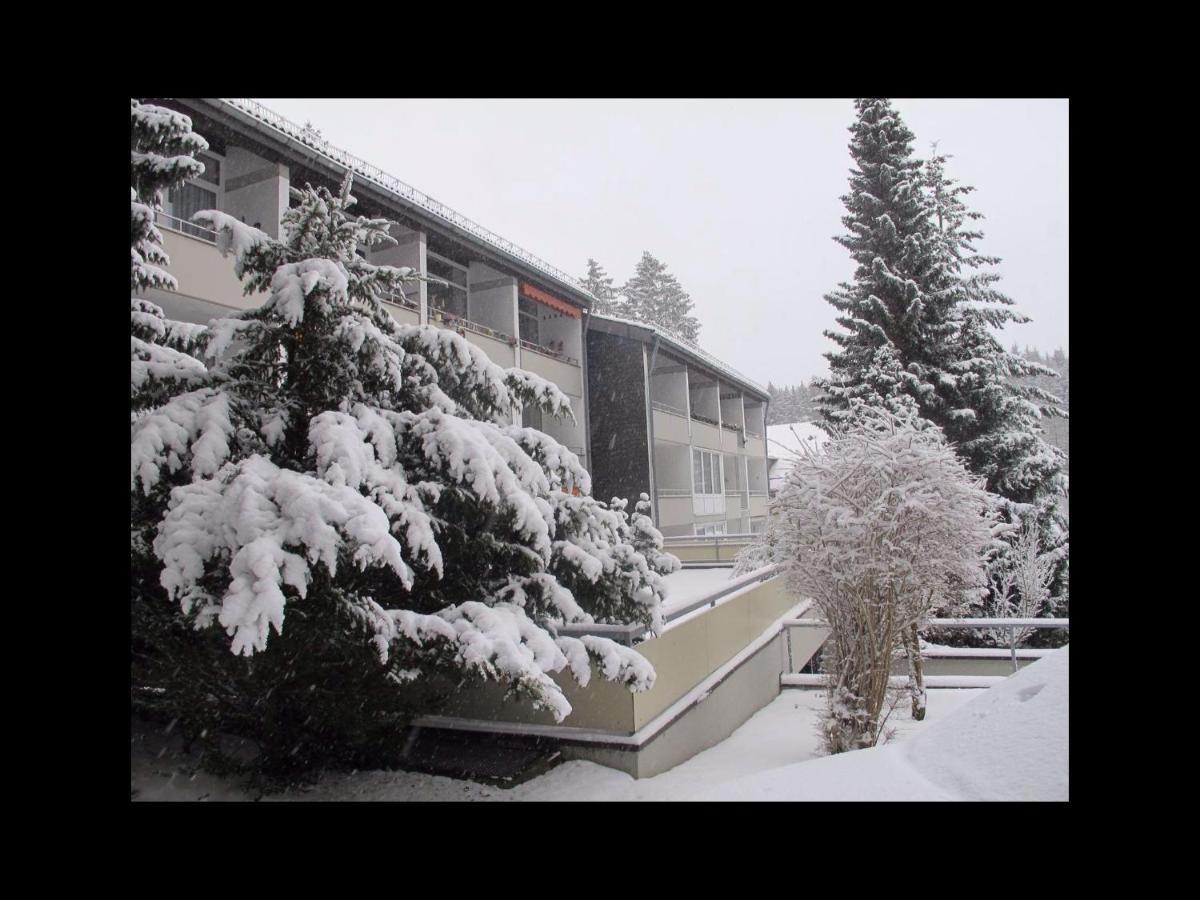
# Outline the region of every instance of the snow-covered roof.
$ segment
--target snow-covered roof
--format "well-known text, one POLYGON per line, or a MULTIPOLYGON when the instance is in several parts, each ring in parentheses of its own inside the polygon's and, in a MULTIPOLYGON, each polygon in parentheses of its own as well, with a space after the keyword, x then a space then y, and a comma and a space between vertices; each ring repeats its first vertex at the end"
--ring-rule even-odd
POLYGON ((214 102, 247 116, 280 133, 284 138, 301 143, 340 167, 354 172, 356 179, 362 179, 410 204, 467 233, 510 257, 522 262, 594 303, 597 299, 577 279, 404 182, 394 176, 334 145, 318 135, 251 99, 241 98, 220 98, 214 102))
POLYGON ((769 393, 765 387, 696 345, 655 325, 635 320, 609 315, 600 315, 594 314, 591 318, 593 328, 597 324, 609 323, 627 326, 627 330, 619 332, 646 342, 652 337, 657 337, 663 344, 714 371, 728 380, 761 396, 764 400, 769 399, 769 393), (636 334, 633 329, 640 329, 644 334, 636 334))

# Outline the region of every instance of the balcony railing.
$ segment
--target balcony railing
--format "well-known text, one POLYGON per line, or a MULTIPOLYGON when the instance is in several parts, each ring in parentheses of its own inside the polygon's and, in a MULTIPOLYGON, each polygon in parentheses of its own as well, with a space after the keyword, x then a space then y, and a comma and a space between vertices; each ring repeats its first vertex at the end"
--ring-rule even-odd
POLYGON ((419 312, 419 301, 397 292, 383 291, 380 297, 381 301, 387 304, 419 312))
POLYGON ((156 224, 175 232, 179 233, 216 245, 218 240, 218 233, 212 230, 192 223, 158 210, 155 214, 156 224))
POLYGON ((656 491, 660 497, 682 497, 691 498, 693 493, 691 488, 665 488, 659 487, 656 491))
POLYGON ((525 339, 520 339, 519 342, 522 348, 528 350, 562 361, 575 366, 579 366, 579 361, 560 350, 532 342, 525 339))
POLYGON ((687 411, 657 400, 652 400, 652 407, 661 411, 684 418, 688 417, 687 411))
POLYGON ((507 343, 511 346, 516 344, 515 339, 506 333, 472 321, 463 317, 457 316, 442 310, 431 310, 429 314, 430 324, 461 332, 470 332, 507 343))
POLYGON ((715 419, 693 412, 691 416, 692 420, 708 424, 714 427, 719 427, 719 422, 715 419))

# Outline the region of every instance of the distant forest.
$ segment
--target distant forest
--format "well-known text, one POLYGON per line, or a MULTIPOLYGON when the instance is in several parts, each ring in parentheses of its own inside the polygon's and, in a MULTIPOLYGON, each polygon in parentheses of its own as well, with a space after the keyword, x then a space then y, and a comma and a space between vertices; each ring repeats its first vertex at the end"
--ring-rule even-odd
MULTIPOLYGON (((814 420, 821 418, 814 402, 821 393, 814 383, 814 379, 794 385, 777 386, 769 381, 768 390, 771 399, 768 409, 767 425, 772 425, 814 420)), ((1060 377, 1040 376, 1023 380, 1037 385, 1062 399, 1064 407, 1069 411, 1069 356, 1061 348, 1045 355, 1029 346, 1023 352, 1015 344, 1010 351, 1031 361, 1040 363, 1058 372, 1060 377)), ((1058 417, 1042 421, 1049 442, 1069 453, 1069 421, 1058 417)))

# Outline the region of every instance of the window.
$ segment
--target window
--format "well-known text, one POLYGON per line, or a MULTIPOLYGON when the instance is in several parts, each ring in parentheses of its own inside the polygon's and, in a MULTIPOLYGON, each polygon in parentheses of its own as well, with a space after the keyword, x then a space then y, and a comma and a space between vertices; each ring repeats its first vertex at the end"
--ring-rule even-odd
POLYGON ((206 230, 190 224, 191 217, 202 209, 220 209, 222 166, 222 159, 208 152, 203 152, 196 155, 196 159, 204 165, 204 172, 180 186, 169 190, 165 207, 167 214, 179 220, 173 226, 188 234, 198 237, 211 237, 210 233, 206 230))
POLYGON ((721 459, 719 454, 692 447, 693 482, 693 510, 695 515, 707 515, 724 513, 725 509, 721 459))
POLYGON ((467 268, 449 259, 428 250, 426 266, 429 274, 448 283, 446 284, 429 282, 427 286, 428 303, 431 310, 441 311, 454 317, 465 318, 467 314, 467 268))
POLYGON ((726 523, 711 523, 702 525, 698 524, 694 526, 695 536, 714 536, 727 534, 726 523))
POLYGON ((518 306, 520 338, 534 344, 539 344, 539 314, 537 302, 519 297, 518 306))

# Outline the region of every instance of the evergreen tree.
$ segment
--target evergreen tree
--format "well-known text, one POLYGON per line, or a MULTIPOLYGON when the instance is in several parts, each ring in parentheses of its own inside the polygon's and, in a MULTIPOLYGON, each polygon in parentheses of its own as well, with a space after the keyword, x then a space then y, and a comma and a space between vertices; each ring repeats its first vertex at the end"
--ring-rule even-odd
MULTIPOLYGON (((565 669, 586 685, 594 658, 605 676, 641 691, 653 684, 653 668, 635 651, 600 638, 555 636, 556 625, 571 622, 639 622, 659 631, 664 574, 679 567, 648 520, 591 498, 589 477, 576 456, 543 433, 511 424, 513 411, 528 403, 553 416, 571 416, 569 401, 555 386, 519 369, 502 370, 458 334, 434 327, 397 325, 379 299, 419 277, 410 269, 370 265, 355 250, 390 242, 387 220, 353 216, 349 176, 341 191, 295 189, 280 241, 215 210, 193 217, 219 233, 223 252, 233 251, 246 291, 270 293, 260 308, 215 321, 193 339, 202 346, 203 363, 174 384, 142 371, 134 351, 131 444, 131 593, 157 620, 147 630, 148 664, 134 669, 157 708, 178 719, 187 734, 206 741, 209 765, 223 762, 214 741, 224 729, 259 741, 258 772, 283 772, 330 764, 379 764, 407 714, 424 712, 462 680, 497 680, 562 720, 571 707, 550 674, 565 669)), ((173 333, 149 303, 133 328, 173 333)))
POLYGON ((895 411, 915 408, 931 391, 924 364, 926 344, 936 323, 939 337, 944 337, 945 325, 926 313, 930 300, 923 289, 930 263, 927 252, 931 228, 921 188, 920 162, 912 156, 913 135, 886 99, 857 100, 857 118, 851 129, 850 149, 856 166, 851 170, 850 191, 841 198, 848 212, 842 220, 849 233, 834 239, 849 250, 857 265, 853 283, 843 283, 825 298, 839 313, 837 322, 846 332, 825 331, 840 349, 827 355, 832 375, 818 384, 825 393, 821 403, 822 412, 831 425, 846 418, 854 400, 895 411))
POLYGON ((623 316, 663 328, 667 332, 693 343, 697 342, 701 324, 690 312, 693 306, 689 295, 674 276, 667 271, 667 266, 645 251, 635 270, 634 276, 621 288, 625 298, 621 307, 623 316))
POLYGON ((587 261, 588 269, 587 275, 582 279, 583 286, 596 297, 597 302, 593 310, 595 314, 622 316, 622 304, 613 287, 613 278, 608 276, 604 268, 593 259, 589 257, 587 261))
POLYGON ((162 268, 170 262, 162 248, 162 236, 154 223, 155 213, 161 211, 164 192, 203 172, 205 166, 192 156, 208 148, 207 141, 192 131, 189 117, 165 108, 147 105, 131 99, 131 291, 155 288, 174 290, 178 282, 162 268))
POLYGON ((946 176, 946 156, 934 154, 924 167, 923 180, 935 224, 928 250, 933 263, 927 283, 942 321, 950 323, 950 340, 943 340, 929 355, 937 358, 938 377, 921 413, 939 424, 975 473, 986 477, 988 489, 1018 503, 1031 503, 1043 496, 1061 492, 1065 457, 1042 438, 1042 418, 1066 415, 1058 398, 1028 379, 1037 376, 1055 378, 1056 372, 1033 359, 1008 352, 992 332, 1008 323, 1026 323, 1029 319, 1013 310, 1014 302, 995 287, 1000 276, 990 269, 1001 261, 977 252, 974 244, 984 236, 973 224, 983 216, 967 207, 963 198, 974 189, 946 176))

